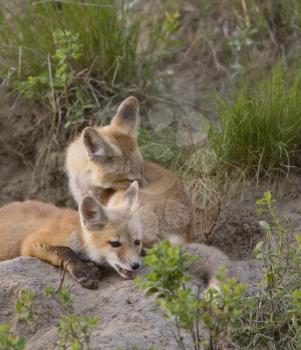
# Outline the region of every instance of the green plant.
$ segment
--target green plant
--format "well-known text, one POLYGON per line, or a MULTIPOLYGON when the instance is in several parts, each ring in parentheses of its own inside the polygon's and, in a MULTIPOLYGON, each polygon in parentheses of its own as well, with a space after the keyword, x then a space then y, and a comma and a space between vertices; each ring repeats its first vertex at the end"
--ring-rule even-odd
POLYGON ((261 280, 253 295, 247 298, 240 321, 240 327, 235 337, 237 346, 245 348, 263 348, 267 347, 275 349, 299 349, 301 345, 300 332, 301 328, 300 305, 300 297, 301 293, 300 284, 300 280, 301 244, 300 235, 295 235, 295 231, 288 226, 284 226, 276 212, 275 207, 275 202, 272 197, 270 192, 266 192, 263 198, 257 201, 258 212, 262 219, 260 223, 265 233, 265 240, 257 244, 254 253, 256 257, 262 261, 263 267, 263 275, 261 280))
POLYGON ((56 293, 54 289, 50 288, 46 291, 47 295, 57 297, 61 304, 63 308, 63 312, 58 320, 58 324, 59 338, 54 347, 59 350, 73 349, 74 350, 90 350, 91 334, 92 329, 94 328, 98 321, 98 317, 92 316, 83 316, 74 314, 73 302, 73 298, 68 289, 64 286, 56 293))
POLYGON ((53 33, 53 38, 55 47, 55 51, 51 57, 50 56, 49 66, 39 74, 35 76, 28 75, 26 80, 16 82, 16 87, 28 97, 40 96, 44 98, 43 93, 47 95, 51 89, 57 91, 66 90, 72 83, 75 78, 72 66, 72 63, 77 61, 82 54, 79 42, 79 38, 78 34, 73 34, 69 31, 59 30, 53 33))
POLYGON ((170 11, 166 9, 164 12, 164 16, 162 20, 155 23, 153 23, 153 28, 151 33, 150 44, 152 48, 156 53, 156 59, 161 59, 167 58, 171 56, 175 48, 179 48, 182 43, 180 40, 173 38, 173 35, 177 30, 180 26, 180 15, 178 11, 170 11))
POLYGON ((98 318, 90 316, 80 316, 72 314, 68 315, 62 315, 58 321, 59 339, 56 345, 56 349, 63 350, 67 349, 82 350, 87 349, 91 349, 90 345, 91 337, 91 329, 97 324, 98 318))
POLYGON ((268 172, 288 172, 294 161, 294 157, 301 149, 301 71, 296 69, 288 71, 278 65, 273 70, 271 78, 261 81, 254 86, 245 82, 236 90, 231 98, 227 99, 220 98, 217 102, 217 111, 222 128, 211 133, 211 140, 215 151, 223 166, 229 168, 237 167, 249 174, 255 174, 259 176, 268 172))
POLYGON ((10 325, 6 324, 0 324, 0 350, 23 350, 25 347, 25 342, 24 338, 16 336, 12 336, 10 333, 10 325))
POLYGON ((22 289, 18 298, 16 302, 15 308, 18 315, 19 320, 24 320, 27 324, 32 330, 36 327, 38 320, 39 315, 39 311, 37 307, 36 302, 37 293, 29 289, 22 289))
MULTIPOLYGON (((57 291, 53 286, 46 287, 43 293, 46 298, 57 301, 61 307, 62 311, 57 323, 59 335, 58 339, 54 345, 55 349, 62 350, 70 349, 77 350, 91 350, 90 344, 91 340, 91 331, 98 321, 98 317, 77 315, 73 309, 74 299, 68 288, 62 285, 57 291)), ((33 331, 38 323, 40 315, 45 312, 45 306, 42 311, 40 304, 36 302, 37 294, 31 290, 27 289, 23 289, 16 303, 16 310, 20 319, 26 321, 33 331)), ((16 346, 20 343, 22 345, 22 340, 16 337, 16 346)), ((1 327, 0 329, 0 347, 1 345, 1 327)), ((4 348, 3 350, 16 349, 14 348, 4 348)), ((3 332, 8 331, 4 327, 3 332)), ((9 337, 7 341, 11 341, 9 337)), ((14 344, 12 338, 11 342, 14 344)))
POLYGON ((82 55, 77 58, 77 72, 89 69, 93 76, 99 76, 104 81, 118 84, 122 82, 126 84, 139 74, 140 68, 145 62, 142 57, 138 58, 139 21, 135 18, 129 23, 128 18, 129 14, 127 9, 123 6, 116 8, 112 0, 91 0, 87 2, 80 2, 76 1, 67 3, 63 1, 51 2, 38 2, 26 1, 22 13, 12 12, 1 6, 0 36, 1 40, 1 56, 4 61, 3 69, 14 68, 18 73, 21 80, 30 76, 38 76, 48 65, 47 59, 48 55, 53 56, 56 49, 54 33, 59 32, 67 32, 77 36, 78 41, 82 46, 82 55), (34 22, 34 26, 28 25, 34 22))
POLYGON ((46 69, 37 76, 28 76, 26 80, 22 81, 17 80, 14 84, 17 89, 29 98, 40 96, 49 100, 53 110, 54 114, 61 113, 66 109, 65 120, 65 128, 82 121, 86 110, 95 108, 95 101, 93 102, 90 97, 80 86, 81 75, 76 73, 74 67, 82 54, 78 34, 73 34, 69 31, 62 31, 60 30, 53 33, 55 47, 56 47, 54 54, 49 59, 47 70, 46 69))
POLYGON ((237 318, 241 312, 241 304, 243 300, 243 295, 244 287, 233 279, 226 280, 224 273, 221 270, 216 277, 220 282, 220 292, 209 287, 202 296, 200 292, 200 287, 195 288, 189 284, 189 264, 196 258, 186 253, 182 255, 180 246, 173 246, 168 240, 155 246, 149 250, 144 261, 151 271, 142 278, 137 278, 137 284, 147 289, 147 294, 155 294, 157 298, 157 302, 161 307, 169 318, 174 321, 177 331, 177 340, 180 348, 185 350, 185 344, 181 329, 185 329, 190 334, 194 349, 198 350, 204 347, 207 349, 214 350, 218 349, 222 339, 229 338, 234 328, 238 325, 237 318), (208 339, 200 334, 202 324, 208 332, 208 339))
POLYGON ((30 0, 26 0, 21 12, 11 11, 0 4, 0 39, 1 73, 2 77, 9 76, 10 86, 15 90, 20 91, 30 98, 49 100, 53 118, 53 127, 63 121, 66 127, 83 121, 86 114, 95 111, 115 97, 122 95, 128 95, 129 91, 137 90, 141 93, 152 86, 152 74, 153 62, 138 48, 140 25, 140 19, 135 15, 130 13, 127 7, 122 4, 117 6, 113 0, 92 0, 88 2, 74 1, 69 2, 61 1, 44 1, 34 2, 30 0))

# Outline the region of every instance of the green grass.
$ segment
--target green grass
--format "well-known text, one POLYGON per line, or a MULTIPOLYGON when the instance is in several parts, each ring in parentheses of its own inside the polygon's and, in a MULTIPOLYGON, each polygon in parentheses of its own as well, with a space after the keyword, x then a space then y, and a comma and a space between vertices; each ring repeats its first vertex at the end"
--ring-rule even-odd
POLYGON ((287 71, 277 65, 273 70, 271 77, 252 85, 244 81, 229 99, 219 99, 217 103, 217 112, 221 126, 220 130, 211 133, 211 140, 216 153, 223 166, 230 168, 237 167, 249 174, 263 175, 267 172, 287 172, 292 165, 296 154, 301 151, 301 70, 291 70, 287 71))
POLYGON ((42 101, 50 111, 51 133, 56 132, 63 122, 64 127, 73 127, 82 123, 101 109, 132 94, 143 96, 154 91, 154 78, 155 54, 147 55, 146 48, 143 52, 139 44, 141 16, 128 8, 121 2, 118 6, 113 0, 65 1, 36 1, 26 0, 21 12, 17 7, 12 11, 0 4, 0 77, 6 81, 11 89, 31 99, 42 101))
POLYGON ((25 347, 25 339, 21 337, 12 335, 11 332, 11 328, 9 324, 0 323, 0 349, 3 350, 23 350, 25 347))
POLYGON ((38 1, 34 2, 27 0, 23 10, 11 12, 0 5, 0 52, 2 64, 2 72, 9 69, 14 69, 19 80, 25 79, 29 76, 36 76, 48 68, 48 56, 52 57, 55 53, 56 47, 53 34, 58 31, 70 31, 73 35, 78 34, 82 54, 76 62, 76 68, 78 72, 82 70, 89 70, 92 76, 96 77, 104 82, 108 82, 112 85, 133 83, 137 77, 144 79, 140 74, 145 62, 138 54, 138 45, 140 24, 138 20, 121 5, 117 8, 112 0, 90 0, 86 2, 74 1, 70 2, 38 1))

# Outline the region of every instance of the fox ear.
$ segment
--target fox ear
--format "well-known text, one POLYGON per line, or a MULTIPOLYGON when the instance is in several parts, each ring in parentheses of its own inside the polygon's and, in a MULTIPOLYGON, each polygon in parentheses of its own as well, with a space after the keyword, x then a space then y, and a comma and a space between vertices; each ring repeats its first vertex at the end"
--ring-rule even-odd
POLYGON ((121 133, 133 137, 137 137, 138 118, 139 110, 139 104, 138 100, 134 96, 130 96, 121 103, 118 109, 116 114, 111 121, 111 125, 121 133))
POLYGON ((90 127, 86 127, 83 131, 82 133, 82 137, 83 143, 88 153, 89 158, 92 159, 96 158, 97 156, 102 157, 113 156, 114 152, 113 148, 110 146, 108 142, 104 140, 102 136, 94 129, 90 127))
POLYGON ((130 207, 132 212, 138 208, 140 202, 139 199, 139 186, 138 181, 134 181, 125 192, 123 196, 124 200, 127 202, 127 206, 130 207))
POLYGON ((100 230, 104 227, 108 220, 104 209, 103 206, 92 197, 84 197, 80 205, 79 212, 80 210, 80 214, 83 224, 88 228, 86 229, 95 230, 100 230))

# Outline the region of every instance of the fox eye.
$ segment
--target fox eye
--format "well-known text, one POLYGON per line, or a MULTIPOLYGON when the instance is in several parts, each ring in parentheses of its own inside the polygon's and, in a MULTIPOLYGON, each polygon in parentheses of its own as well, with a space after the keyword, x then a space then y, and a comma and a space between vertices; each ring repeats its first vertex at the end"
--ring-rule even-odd
POLYGON ((134 243, 136 245, 140 245, 141 241, 139 240, 135 240, 134 243))
POLYGON ((120 245, 122 244, 118 241, 109 241, 110 245, 115 248, 122 246, 120 245))

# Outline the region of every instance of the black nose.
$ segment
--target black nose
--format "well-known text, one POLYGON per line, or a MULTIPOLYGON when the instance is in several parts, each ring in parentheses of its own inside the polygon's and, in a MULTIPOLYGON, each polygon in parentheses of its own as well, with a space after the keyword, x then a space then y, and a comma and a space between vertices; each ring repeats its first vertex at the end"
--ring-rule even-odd
POLYGON ((132 269, 137 270, 135 269, 139 269, 141 264, 140 265, 140 261, 139 263, 137 262, 136 262, 131 265, 132 269))

